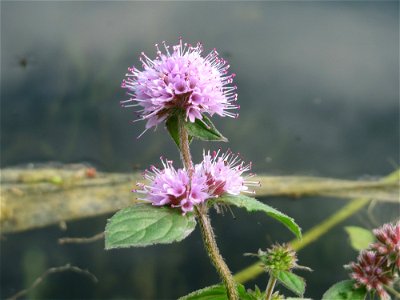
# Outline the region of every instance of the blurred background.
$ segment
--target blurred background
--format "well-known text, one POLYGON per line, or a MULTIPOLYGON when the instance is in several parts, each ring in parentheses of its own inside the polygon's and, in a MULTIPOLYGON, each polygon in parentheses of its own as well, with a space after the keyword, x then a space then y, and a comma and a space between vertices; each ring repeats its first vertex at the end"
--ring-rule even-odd
MULTIPOLYGON (((74 2, 47 2, 1 1, 1 168, 35 162, 90 163, 100 171, 137 172, 158 161, 160 154, 178 161, 178 152, 163 128, 136 138, 144 130, 144 123, 130 123, 136 116, 133 110, 120 108, 119 101, 126 98, 120 84, 129 66, 140 66, 138 56, 142 50, 150 57, 155 57, 154 44, 164 40, 171 45, 176 44, 180 35, 189 43, 203 42, 206 53, 214 48, 229 62, 236 77, 241 108, 239 120, 214 118, 217 127, 229 140, 230 144, 194 142, 192 147, 195 160, 199 160, 202 149, 230 148, 253 162, 255 173, 276 175, 310 175, 350 179, 379 178, 399 167, 399 1, 267 2, 74 2)), ((27 286, 48 267, 71 263, 90 270, 100 279, 99 285, 74 273, 55 274, 29 295, 32 299, 172 299, 216 282, 218 278, 205 253, 197 230, 187 239, 177 244, 137 249, 105 251, 102 241, 86 245, 57 245, 57 238, 67 235, 86 236, 102 231, 108 215, 69 223, 67 233, 56 226, 10 235, 1 241, 1 262, 0 297, 4 298, 27 286)), ((235 219, 230 213, 212 218, 222 253, 234 273, 256 261, 242 254, 266 247, 275 241, 284 242, 292 238, 291 234, 277 223, 261 214, 250 215, 234 209, 235 219)), ((306 296, 318 299, 329 286, 347 276, 342 266, 356 257, 341 225, 299 253, 299 264, 311 267, 315 272, 303 274, 308 283, 306 296)), ((262 200, 295 218, 305 231, 345 204, 347 200, 310 197, 301 199, 267 198, 262 200)), ((344 223, 373 228, 398 216, 398 207, 379 204, 373 209, 374 223, 365 210, 344 223)), ((266 287, 266 276, 261 276, 245 285, 266 287)))

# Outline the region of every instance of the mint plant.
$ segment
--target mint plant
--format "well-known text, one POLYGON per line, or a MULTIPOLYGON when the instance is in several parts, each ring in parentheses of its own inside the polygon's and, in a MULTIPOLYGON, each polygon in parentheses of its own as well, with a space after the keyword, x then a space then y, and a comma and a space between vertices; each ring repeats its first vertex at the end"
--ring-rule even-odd
MULTIPOLYGON (((273 208, 249 196, 255 192, 249 188, 260 184, 251 180, 252 174, 247 173, 251 168, 251 164, 245 164, 239 156, 230 151, 203 151, 203 161, 196 164, 191 160, 190 143, 196 139, 207 141, 228 141, 216 128, 209 117, 216 115, 237 118, 237 87, 231 85, 236 74, 228 72, 229 66, 225 60, 221 58, 215 49, 203 57, 203 47, 200 42, 195 46, 183 43, 181 38, 178 45, 171 48, 163 41, 163 52, 156 43, 157 55, 153 60, 143 53, 140 57, 143 69, 129 68, 122 85, 130 98, 121 102, 123 107, 138 107, 138 120, 146 121, 145 129, 141 135, 149 129, 164 124, 179 150, 183 166, 177 169, 172 161, 162 158, 162 167, 152 166, 144 172, 145 183, 138 183, 135 191, 143 202, 121 210, 108 220, 105 232, 105 241, 106 249, 126 247, 138 247, 161 243, 165 244, 183 240, 199 225, 205 248, 224 285, 216 286, 217 292, 230 299, 251 299, 243 287, 236 283, 218 248, 209 216, 209 209, 216 205, 231 205, 243 208, 250 212, 261 211, 283 224, 300 239, 301 229, 293 219, 273 208)), ((206 288, 206 292, 215 292, 214 288, 206 288)))
POLYGON ((385 224, 377 229, 373 230, 374 239, 366 249, 361 249, 356 262, 352 262, 344 267, 350 271, 350 276, 351 280, 342 281, 335 284, 323 295, 323 300, 335 299, 346 300, 358 299, 363 300, 367 298, 374 299, 376 294, 380 300, 387 300, 391 299, 389 292, 394 295, 396 299, 400 297, 400 293, 393 288, 396 282, 399 283, 400 267, 400 220, 395 224, 385 224))
POLYGON ((295 251, 287 244, 279 245, 281 244, 276 244, 264 251, 260 249, 257 254, 248 253, 244 255, 249 255, 258 257, 261 262, 264 269, 268 274, 269 278, 265 293, 260 293, 258 288, 252 293, 258 295, 258 299, 272 300, 273 299, 285 299, 277 292, 274 293, 275 284, 280 283, 298 296, 303 297, 306 285, 303 278, 293 273, 293 269, 301 269, 311 271, 311 269, 297 264, 297 256, 295 251))

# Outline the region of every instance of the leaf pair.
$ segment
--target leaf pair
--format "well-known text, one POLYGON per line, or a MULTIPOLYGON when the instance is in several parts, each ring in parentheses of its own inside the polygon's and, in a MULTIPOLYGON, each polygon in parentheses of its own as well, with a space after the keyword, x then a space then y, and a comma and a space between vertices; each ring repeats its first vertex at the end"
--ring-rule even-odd
POLYGON ((185 121, 183 115, 179 113, 175 113, 167 119, 166 123, 166 127, 172 138, 178 147, 180 146, 179 127, 179 122, 182 121, 189 135, 189 140, 190 142, 193 138, 197 138, 204 141, 221 141, 226 142, 228 141, 216 128, 212 122, 208 117, 203 114, 201 120, 197 119, 193 123, 185 121))
MULTIPOLYGON (((174 209, 167 207, 156 207, 149 204, 138 204, 119 211, 109 220, 106 227, 105 236, 106 249, 133 247, 141 247, 156 244, 166 244, 183 240, 195 229, 196 223, 195 217, 193 213, 182 215, 179 210, 174 209)), ((265 213, 283 224, 299 238, 301 237, 301 229, 292 218, 265 204, 260 202, 253 198, 242 195, 234 196, 230 194, 214 199, 214 203, 223 203, 239 207, 244 208, 250 212, 257 211, 261 211, 265 213)))

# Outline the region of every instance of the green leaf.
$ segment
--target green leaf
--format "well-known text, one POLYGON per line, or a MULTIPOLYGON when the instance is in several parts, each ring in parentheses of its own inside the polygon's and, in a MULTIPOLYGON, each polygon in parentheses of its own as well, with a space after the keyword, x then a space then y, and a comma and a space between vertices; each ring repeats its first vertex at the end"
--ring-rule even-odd
POLYGON ((178 147, 178 148, 180 147, 179 130, 178 116, 176 114, 173 114, 167 119, 166 123, 166 127, 170 135, 178 147))
POLYGON ((269 206, 269 205, 263 203, 253 198, 243 195, 237 195, 237 196, 226 194, 216 199, 215 198, 215 202, 220 202, 237 206, 245 209, 250 212, 255 211, 263 211, 271 217, 282 223, 284 225, 291 231, 295 234, 297 238, 301 238, 301 228, 295 223, 294 219, 269 206))
POLYGON ((207 287, 193 292, 189 294, 178 299, 179 300, 200 300, 200 299, 204 300, 208 299, 213 300, 211 299, 220 300, 227 300, 228 298, 227 296, 225 287, 222 285, 216 285, 208 287, 207 287))
POLYGON ((133 247, 139 247, 157 244, 166 244, 182 240, 188 236, 195 228, 196 224, 195 218, 193 214, 182 215, 178 210, 165 207, 156 207, 149 204, 139 204, 123 209, 116 213, 112 218, 108 220, 105 232, 105 249, 133 247))
POLYGON ((354 281, 352 280, 346 280, 337 283, 330 287, 324 294, 322 298, 322 300, 334 300, 332 299, 339 300, 363 300, 366 298, 367 292, 365 288, 357 288, 359 289, 354 288, 354 281))
POLYGON ((221 141, 226 142, 228 141, 216 128, 209 118, 202 114, 203 118, 202 120, 196 119, 194 123, 190 122, 185 122, 185 126, 188 131, 189 135, 200 139, 206 141, 221 141))
POLYGON ((305 281, 303 278, 291 272, 287 271, 280 271, 275 274, 274 273, 275 278, 287 288, 299 296, 303 296, 305 291, 305 285, 306 287, 305 281))
MULTIPOLYGON (((178 299, 179 300, 228 300, 226 290, 224 285, 213 285, 193 292, 189 294, 178 299)), ((251 300, 253 299, 246 291, 243 285, 239 284, 238 283, 237 288, 239 294, 239 298, 242 300, 251 300)))
POLYGON ((352 248, 358 251, 368 248, 369 245, 375 241, 375 237, 371 231, 363 228, 362 227, 352 226, 346 226, 345 229, 349 236, 352 248))

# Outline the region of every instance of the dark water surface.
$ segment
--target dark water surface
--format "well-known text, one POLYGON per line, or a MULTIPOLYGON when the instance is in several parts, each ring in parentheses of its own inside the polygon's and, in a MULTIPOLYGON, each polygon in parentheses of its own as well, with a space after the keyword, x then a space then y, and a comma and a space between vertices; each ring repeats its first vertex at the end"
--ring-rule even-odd
MULTIPOLYGON (((173 45, 181 34, 187 42, 203 41, 206 51, 215 47, 229 62, 236 77, 241 108, 239 120, 215 118, 215 123, 229 140, 230 144, 193 143, 194 159, 199 159, 203 148, 229 147, 253 162, 256 173, 328 176, 355 179, 367 176, 384 176, 399 166, 399 2, 131 2, 1 2, 1 8, 1 168, 31 162, 89 162, 102 171, 132 172, 157 162, 160 154, 178 161, 178 153, 162 127, 136 140, 144 128, 144 123, 129 124, 136 115, 130 110, 120 108, 119 101, 125 97, 120 85, 128 66, 139 65, 138 56, 142 50, 154 58, 154 44, 163 40, 173 45)), ((101 281, 96 286, 86 278, 73 273, 54 275, 29 296, 40 299, 171 299, 218 281, 217 277, 205 254, 197 231, 180 244, 104 252, 102 242, 85 245, 57 246, 56 239, 65 236, 86 236, 102 231, 107 216, 69 223, 67 233, 55 227, 7 236, 1 243, 1 299, 26 286, 46 268, 69 262, 91 270, 101 281)), ((228 213, 224 217, 212 215, 222 253, 234 272, 255 261, 241 255, 246 252, 254 252, 274 241, 289 241, 292 237, 281 226, 260 214, 251 215, 234 209, 235 219, 228 213)), ((299 253, 300 263, 314 269, 313 273, 303 274, 309 284, 306 296, 318 299, 332 283, 347 278, 342 266, 357 256, 349 247, 343 228, 339 227, 299 253)), ((347 202, 343 200, 319 198, 289 199, 285 198, 263 199, 290 215, 306 230, 315 225, 347 202)), ((390 206, 378 205, 371 213, 378 223, 394 219, 399 211, 390 206)), ((365 211, 344 223, 348 225, 377 226, 365 211)), ((265 287, 266 279, 262 276, 247 285, 265 287)))

